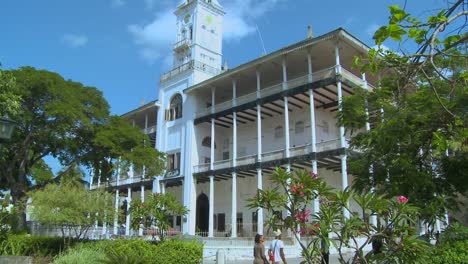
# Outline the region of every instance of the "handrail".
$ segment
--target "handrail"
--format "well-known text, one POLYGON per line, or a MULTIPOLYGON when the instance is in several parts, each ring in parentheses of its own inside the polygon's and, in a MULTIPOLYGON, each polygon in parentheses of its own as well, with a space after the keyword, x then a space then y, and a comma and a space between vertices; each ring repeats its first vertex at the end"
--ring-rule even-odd
MULTIPOLYGON (((198 118, 209 114, 218 112, 223 111, 229 109, 234 106, 238 106, 249 102, 257 99, 257 91, 238 97, 235 100, 231 99, 206 108, 196 114, 196 118, 198 118)), ((283 88, 282 82, 276 82, 260 90, 260 98, 264 98, 271 95, 281 92, 283 88)), ((315 81, 335 76, 335 66, 326 68, 313 73, 311 78, 315 81)), ((288 89, 296 88, 297 87, 308 83, 308 74, 304 74, 306 75, 301 75, 288 81, 288 89)))
MULTIPOLYGON (((341 148, 341 143, 339 138, 322 141, 316 143, 316 152, 319 152, 337 149, 341 148)), ((261 153, 261 161, 263 162, 286 158, 286 154, 285 149, 281 149, 277 150, 270 151, 261 153)), ((311 143, 307 143, 307 144, 296 146, 290 148, 290 157, 302 156, 308 154, 312 152, 312 147, 311 143)), ((251 154, 253 155, 248 155, 237 158, 236 162, 237 166, 247 165, 256 163, 258 160, 258 154, 251 154)), ((227 168, 233 166, 233 159, 228 159, 226 160, 220 160, 214 162, 214 170, 222 169, 227 168)), ((210 163, 206 163, 193 166, 194 173, 198 173, 205 172, 210 170, 210 163)), ((346 138, 346 148, 348 145, 349 138, 346 138)))

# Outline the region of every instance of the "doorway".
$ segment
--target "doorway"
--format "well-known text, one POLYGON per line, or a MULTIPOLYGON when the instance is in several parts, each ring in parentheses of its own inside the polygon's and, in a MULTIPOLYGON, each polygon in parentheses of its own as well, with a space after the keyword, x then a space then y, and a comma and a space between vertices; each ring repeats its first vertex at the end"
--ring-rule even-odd
POLYGON ((196 233, 198 233, 203 236, 207 236, 208 235, 209 215, 209 200, 206 194, 202 193, 198 196, 196 204, 196 233))

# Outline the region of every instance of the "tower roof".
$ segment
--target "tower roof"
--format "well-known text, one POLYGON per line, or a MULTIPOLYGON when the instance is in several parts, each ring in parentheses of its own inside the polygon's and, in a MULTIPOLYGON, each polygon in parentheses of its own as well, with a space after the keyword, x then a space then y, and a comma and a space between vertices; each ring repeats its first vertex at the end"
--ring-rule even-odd
POLYGON ((221 4, 220 4, 218 0, 180 0, 179 5, 178 3, 177 8, 180 8, 186 5, 196 1, 203 2, 209 4, 210 4, 217 9, 222 10, 223 10, 223 8, 221 4))

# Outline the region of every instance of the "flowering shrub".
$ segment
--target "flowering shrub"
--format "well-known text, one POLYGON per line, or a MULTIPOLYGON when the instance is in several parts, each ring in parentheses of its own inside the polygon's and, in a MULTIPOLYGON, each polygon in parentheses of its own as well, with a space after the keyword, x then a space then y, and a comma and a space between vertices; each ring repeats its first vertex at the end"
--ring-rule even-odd
POLYGON ((301 171, 290 173, 278 167, 271 178, 273 185, 270 189, 258 190, 254 198, 248 200, 248 207, 252 209, 264 208, 268 215, 266 225, 274 229, 281 228, 289 228, 301 247, 305 263, 318 263, 327 261, 330 247, 333 246, 338 250, 340 262, 369 263, 376 261, 383 263, 415 263, 415 260, 424 262, 425 251, 429 248, 426 242, 417 238, 415 230, 415 222, 418 216, 418 208, 410 204, 407 197, 401 196, 394 198, 389 198, 372 194, 360 194, 347 189, 338 191, 329 186, 326 181, 313 172, 301 171), (362 216, 352 212, 348 218, 343 215, 345 211, 351 212, 350 201, 354 201, 361 209, 362 216), (349 260, 344 257, 345 252, 354 252, 354 256, 349 260), (371 221, 371 216, 376 216, 379 221, 371 221), (372 247, 371 252, 365 252, 366 247, 372 247), (314 203, 320 208, 311 208, 314 203))
POLYGON ((137 230, 141 227, 149 227, 155 225, 159 232, 158 234, 160 240, 164 240, 164 235, 170 226, 167 219, 172 215, 179 215, 183 216, 187 214, 188 209, 179 203, 174 196, 169 193, 162 194, 158 193, 154 193, 144 202, 138 199, 132 201, 130 208, 132 217, 131 222, 131 226, 133 230, 137 230))

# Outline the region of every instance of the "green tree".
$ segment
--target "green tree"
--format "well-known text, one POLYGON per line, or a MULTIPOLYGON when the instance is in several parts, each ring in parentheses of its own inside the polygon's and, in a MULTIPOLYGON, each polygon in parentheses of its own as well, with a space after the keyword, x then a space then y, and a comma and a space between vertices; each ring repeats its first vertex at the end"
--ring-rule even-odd
POLYGON ((259 189, 256 196, 247 200, 249 209, 264 208, 268 215, 267 226, 274 228, 289 229, 302 248, 303 263, 327 263, 330 247, 334 246, 338 250, 340 263, 385 263, 424 263, 424 253, 428 248, 427 243, 416 236, 415 225, 419 209, 409 203, 407 197, 385 197, 372 194, 360 194, 347 189, 343 191, 338 191, 330 187, 325 180, 312 173, 305 171, 290 173, 278 167, 272 176, 272 187, 263 190, 259 189), (349 205, 351 201, 355 201, 362 210, 363 215, 353 214, 348 218, 344 217, 343 211, 353 211, 349 205), (310 206, 316 198, 320 200, 320 210, 316 213, 311 212, 310 206), (373 214, 377 214, 381 217, 375 226, 368 217, 373 214), (351 251, 355 254, 349 261, 343 253, 351 251), (374 247, 372 251, 365 253, 365 248, 370 246, 374 247))
POLYGON ((379 48, 371 50, 366 58, 356 58, 354 63, 364 71, 369 70, 382 76, 379 88, 372 90, 356 89, 356 94, 344 98, 342 104, 344 111, 339 114, 339 122, 355 135, 351 142, 351 148, 357 149, 363 154, 350 159, 350 171, 357 176, 353 186, 356 190, 366 192, 373 188, 379 194, 407 196, 422 209, 421 217, 430 224, 445 213, 445 208, 456 208, 458 204, 456 198, 459 194, 464 196, 468 194, 468 184, 465 179, 468 175, 468 133, 467 104, 468 100, 467 85, 468 78, 467 67, 467 44, 468 35, 465 31, 467 14, 465 1, 461 0, 447 3, 448 9, 438 11, 423 20, 413 16, 398 6, 390 6, 389 24, 378 29, 373 37, 379 48), (380 48, 387 41, 397 41, 400 48, 396 51, 380 48), (370 123, 370 131, 365 130, 366 121, 370 123))
POLYGON ((68 246, 73 237, 79 239, 85 237, 88 230, 92 226, 97 222, 113 222, 114 211, 113 200, 113 195, 104 191, 101 189, 93 191, 87 190, 83 186, 72 181, 63 181, 59 184, 51 183, 40 189, 30 192, 31 202, 31 213, 32 219, 42 224, 60 227, 64 241, 68 246))
POLYGON ((168 220, 171 216, 179 216, 183 217, 188 213, 188 209, 185 206, 181 205, 173 195, 169 193, 162 194, 158 193, 154 193, 144 202, 138 199, 132 200, 130 208, 132 216, 131 223, 131 227, 133 230, 137 230, 141 227, 146 228, 153 226, 157 227, 159 239, 163 241, 165 237, 166 233, 170 226, 168 220))
POLYGON ((21 99, 17 92, 17 87, 15 84, 15 78, 11 72, 5 71, 0 69, 0 92, 0 108, 0 116, 11 115, 17 112, 20 108, 21 99))
MULTIPOLYGON (((10 72, 16 80, 15 89, 9 91, 19 98, 21 103, 18 111, 10 113, 10 117, 19 123, 14 133, 12 140, 4 145, 0 162, 0 169, 2 176, 0 183, 0 188, 10 190, 13 202, 19 213, 18 221, 18 229, 25 229, 25 203, 26 193, 36 184, 43 184, 52 181, 54 175, 44 161, 43 157, 50 156, 57 158, 62 165, 67 168, 64 172, 79 165, 84 166, 93 171, 104 182, 115 173, 115 167, 121 163, 123 170, 131 164, 137 167, 144 167, 152 175, 158 175, 163 166, 163 155, 150 146, 144 144, 149 141, 148 137, 118 116, 110 116, 109 111, 109 106, 98 89, 85 86, 80 83, 63 79, 59 74, 43 70, 37 70, 31 67, 25 67, 10 72)), ((0 92, 0 99, 5 94, 3 88, 0 92)))

